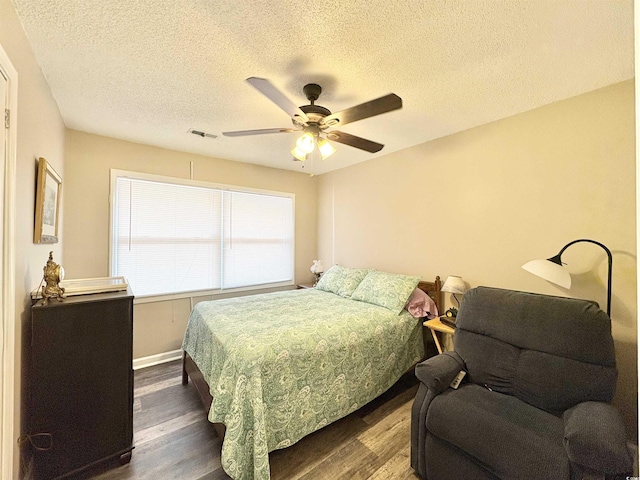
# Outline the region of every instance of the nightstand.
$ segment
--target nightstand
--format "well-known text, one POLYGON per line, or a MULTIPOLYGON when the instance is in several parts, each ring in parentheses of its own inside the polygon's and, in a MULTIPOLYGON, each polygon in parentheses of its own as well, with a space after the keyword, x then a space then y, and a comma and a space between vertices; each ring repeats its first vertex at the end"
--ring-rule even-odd
POLYGON ((297 289, 308 289, 315 288, 314 284, 310 283, 299 283, 301 284, 297 284, 297 289))
POLYGON ((443 349, 439 338, 438 337, 437 332, 445 335, 449 335, 453 336, 455 332, 455 329, 446 325, 441 322, 439 318, 436 318, 423 322, 424 326, 430 329, 432 335, 437 348, 439 353, 443 353, 443 349))

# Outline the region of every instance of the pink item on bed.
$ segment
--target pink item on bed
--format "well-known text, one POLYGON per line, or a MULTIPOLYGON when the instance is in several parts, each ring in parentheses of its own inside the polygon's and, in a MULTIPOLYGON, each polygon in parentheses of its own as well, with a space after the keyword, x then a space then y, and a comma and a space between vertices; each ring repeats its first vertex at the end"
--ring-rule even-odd
POLYGON ((430 319, 437 317, 438 313, 437 306, 431 297, 421 289, 416 288, 409 299, 405 307, 410 314, 415 318, 421 318, 426 317, 430 319))

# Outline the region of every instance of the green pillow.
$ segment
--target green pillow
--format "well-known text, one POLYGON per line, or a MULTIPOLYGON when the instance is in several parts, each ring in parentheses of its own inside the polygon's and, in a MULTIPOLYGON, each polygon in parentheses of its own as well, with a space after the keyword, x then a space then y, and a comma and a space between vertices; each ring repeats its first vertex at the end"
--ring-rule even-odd
POLYGON ((365 277, 368 271, 367 269, 360 269, 345 267, 339 265, 335 265, 322 275, 316 286, 317 289, 337 294, 348 299, 356 289, 360 283, 365 277))
POLYGON ((397 314, 402 311, 414 290, 420 281, 420 277, 394 274, 371 270, 358 286, 351 296, 352 299, 365 302, 384 307, 397 314))

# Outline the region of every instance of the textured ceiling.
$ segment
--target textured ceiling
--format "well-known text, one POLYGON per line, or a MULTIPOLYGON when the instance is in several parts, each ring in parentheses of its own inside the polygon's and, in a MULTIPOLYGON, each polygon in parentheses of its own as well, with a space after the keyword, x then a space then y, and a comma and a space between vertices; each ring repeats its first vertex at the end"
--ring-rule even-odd
POLYGON ((402 97, 404 108, 343 126, 340 130, 385 144, 384 150, 374 155, 338 143, 336 155, 308 167, 318 174, 360 162, 621 81, 633 78, 633 0, 394 0, 113 0, 12 0, 68 128, 166 148, 286 169, 301 170, 301 162, 293 162, 290 152, 297 135, 281 133, 261 136, 204 138, 187 133, 191 128, 219 135, 223 131, 291 126, 291 118, 243 80, 252 76, 267 78, 298 106, 308 103, 301 90, 306 83, 318 83, 325 89, 317 103, 335 112, 393 92, 402 97))

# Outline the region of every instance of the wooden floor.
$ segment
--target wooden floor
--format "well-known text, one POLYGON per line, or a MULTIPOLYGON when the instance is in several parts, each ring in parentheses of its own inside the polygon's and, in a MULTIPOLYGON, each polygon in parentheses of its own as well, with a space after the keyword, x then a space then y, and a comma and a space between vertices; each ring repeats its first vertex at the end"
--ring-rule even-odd
MULTIPOLYGON (((211 425, 192 385, 181 386, 181 361, 168 363, 135 371, 134 404, 134 448, 131 463, 116 468, 88 473, 82 478, 96 480, 135 479, 164 480, 172 479, 189 480, 206 480, 229 479, 220 466, 221 442, 211 425)), ((332 480, 351 479, 389 480, 394 479, 418 479, 409 465, 411 403, 417 390, 416 378, 408 374, 379 399, 339 421, 311 434, 289 448, 270 453, 271 476, 272 480, 295 479, 332 480)))

